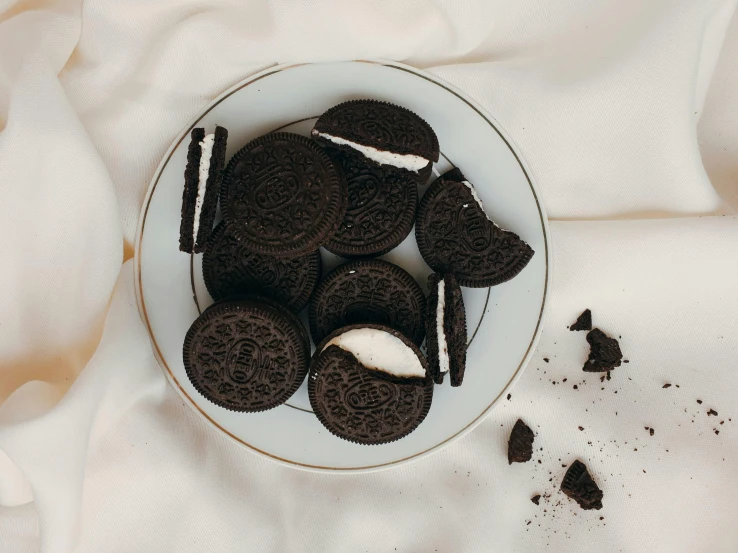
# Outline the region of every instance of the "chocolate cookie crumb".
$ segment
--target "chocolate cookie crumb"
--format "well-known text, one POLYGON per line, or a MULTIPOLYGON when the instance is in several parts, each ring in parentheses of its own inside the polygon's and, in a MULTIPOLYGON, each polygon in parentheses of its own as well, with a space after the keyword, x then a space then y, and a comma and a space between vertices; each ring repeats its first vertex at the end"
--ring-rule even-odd
POLYGON ((570 331, 588 331, 592 330, 592 323, 591 310, 587 309, 581 313, 574 324, 569 327, 570 331))
POLYGON ((539 505, 539 501, 542 495, 538 494, 532 497, 531 496, 531 500, 535 505, 539 505))
POLYGON ((622 354, 617 340, 609 337, 599 329, 595 328, 587 334, 587 341, 590 345, 590 351, 589 358, 582 369, 587 372, 602 372, 609 371, 621 365, 622 354))
POLYGON ((561 489, 568 497, 576 501, 582 509, 586 510, 595 509, 600 510, 602 506, 603 493, 588 473, 586 465, 577 460, 571 464, 566 473, 562 482, 561 489))
POLYGON ((508 458, 509 464, 516 462, 526 462, 530 460, 532 456, 532 447, 534 439, 534 432, 519 418, 515 424, 511 432, 508 444, 508 458))

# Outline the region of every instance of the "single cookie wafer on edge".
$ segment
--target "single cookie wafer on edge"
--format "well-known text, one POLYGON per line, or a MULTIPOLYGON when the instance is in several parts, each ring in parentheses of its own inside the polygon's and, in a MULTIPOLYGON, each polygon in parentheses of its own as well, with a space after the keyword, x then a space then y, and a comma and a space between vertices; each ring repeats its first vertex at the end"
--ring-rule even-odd
POLYGON ((188 148, 187 163, 184 175, 184 185, 181 214, 179 249, 187 253, 202 253, 212 232, 219 197, 225 160, 228 132, 224 127, 216 126, 214 133, 206 134, 204 128, 194 128, 191 133, 191 140, 188 148))
POLYGON ((308 381, 308 394, 312 408, 321 423, 333 434, 345 440, 364 445, 374 445, 392 442, 407 436, 421 424, 430 409, 433 393, 433 381, 428 377, 426 361, 416 345, 400 332, 380 325, 354 325, 334 331, 318 345, 310 366, 308 381))
POLYGON ((466 363, 467 335, 466 318, 462 292, 453 274, 449 273, 442 275, 436 273, 429 275, 429 295, 427 300, 426 319, 426 345, 430 373, 436 384, 442 384, 446 373, 450 374, 452 387, 456 387, 462 385, 466 363))
POLYGON ((534 254, 532 248, 512 231, 502 229, 492 221, 484 210, 473 186, 456 167, 437 179, 428 189, 421 200, 416 221, 416 238, 419 250, 426 263, 435 271, 442 273, 453 272, 461 286, 482 288, 497 285, 512 279, 524 269, 534 254))

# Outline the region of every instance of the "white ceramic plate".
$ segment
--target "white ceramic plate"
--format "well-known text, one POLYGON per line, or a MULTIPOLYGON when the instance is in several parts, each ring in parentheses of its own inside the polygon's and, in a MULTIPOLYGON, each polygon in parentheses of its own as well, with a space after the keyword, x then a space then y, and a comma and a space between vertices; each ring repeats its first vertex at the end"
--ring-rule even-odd
MULTIPOLYGON (((474 427, 507 389, 531 355, 541 327, 549 275, 549 250, 546 218, 536 190, 519 157, 494 120, 481 107, 453 87, 422 71, 393 62, 359 62, 275 66, 234 86, 209 105, 175 140, 155 173, 140 217, 136 248, 136 289, 142 318, 148 329, 156 356, 177 392, 218 430, 256 452, 295 467, 332 471, 367 470, 390 466, 420 457, 449 443, 474 427), (237 414, 209 403, 192 387, 183 369, 182 350, 184 335, 200 311, 212 303, 202 280, 201 255, 191 257, 178 251, 181 200, 189 134, 194 125, 213 129, 216 123, 228 128, 228 158, 251 139, 278 129, 308 134, 316 117, 339 102, 363 98, 385 100, 410 109, 426 120, 437 133, 442 153, 435 175, 457 164, 475 186, 490 216, 503 227, 515 231, 537 252, 530 263, 514 280, 491 289, 464 289, 470 343, 463 387, 436 386, 430 413, 416 431, 400 441, 378 446, 362 446, 338 439, 325 430, 310 410, 305 384, 284 406, 258 414, 237 414)), ((407 269, 424 287, 430 270, 419 255, 413 232, 399 247, 383 257, 407 269)), ((323 250, 325 272, 342 261, 323 250)))

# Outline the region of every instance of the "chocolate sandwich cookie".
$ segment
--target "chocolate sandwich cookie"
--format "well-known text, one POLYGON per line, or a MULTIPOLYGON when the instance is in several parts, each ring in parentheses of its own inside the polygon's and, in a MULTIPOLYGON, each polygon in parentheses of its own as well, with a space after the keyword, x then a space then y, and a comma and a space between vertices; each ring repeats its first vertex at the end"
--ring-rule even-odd
POLYGON ((211 296, 216 301, 231 296, 247 294, 256 294, 276 299, 281 302, 293 312, 297 313, 306 306, 319 281, 322 263, 319 251, 291 259, 277 258, 253 252, 237 239, 226 223, 222 222, 216 228, 209 241, 203 257, 202 265, 204 281, 211 296))
POLYGON ((446 373, 450 374, 451 386, 456 387, 462 384, 465 370, 467 345, 467 330, 464 304, 461 290, 452 272, 442 275, 435 273, 429 276, 429 293, 426 312, 426 345, 430 375, 437 384, 442 384, 446 373))
POLYGON ((497 285, 513 278, 527 265, 535 251, 515 233, 502 229, 493 222, 485 212, 472 184, 467 181, 459 169, 453 169, 440 177, 431 185, 421 200, 416 221, 416 237, 420 253, 428 265, 436 272, 453 272, 461 286, 472 287, 487 287, 497 285))
POLYGON ((187 253, 199 253, 203 251, 213 228, 220 190, 225 159, 228 131, 217 125, 213 134, 206 134, 204 128, 194 128, 191 133, 191 139, 188 151, 181 214, 179 249, 187 253))
POLYGON ((294 257, 311 253, 327 242, 336 231, 345 214, 347 202, 347 187, 344 178, 326 154, 316 143, 305 137, 289 133, 272 133, 253 140, 236 153, 230 161, 224 173, 221 206, 225 220, 238 240, 252 251, 276 257, 294 257))
POLYGON ((422 344, 425 334, 424 322, 426 306, 426 300, 422 290, 412 276, 398 266, 383 260, 359 260, 339 266, 324 278, 312 298, 309 309, 310 331, 314 342, 318 343, 336 329, 353 324, 379 324, 401 331, 418 346, 422 344))
POLYGON ((432 171, 432 162, 438 161, 439 147, 437 138, 432 128, 421 118, 409 110, 389 103, 373 100, 355 100, 342 103, 326 111, 317 121, 312 131, 312 137, 324 146, 349 152, 357 152, 373 164, 392 167, 418 175, 422 183, 426 183, 432 171))
POLYGON ((215 303, 196 319, 186 334, 183 350, 183 358, 186 374, 197 391, 212 403, 233 411, 256 412, 271 409, 283 403, 297 390, 307 374, 309 354, 309 339, 299 320, 288 311, 272 302, 253 299, 238 299, 215 303))
POLYGON ((569 467, 562 482, 561 488, 562 492, 570 498, 576 501, 583 510, 598 510, 602 508, 603 493, 591 477, 585 464, 580 461, 576 460, 569 467))
POLYGON ((402 242, 412 229, 417 207, 417 176, 406 171, 401 171, 389 166, 380 166, 367 161, 361 154, 334 150, 330 156, 342 170, 348 185, 348 205, 346 213, 337 231, 325 245, 326 250, 343 257, 369 257, 381 255, 391 250, 402 242))
POLYGON ((400 332, 380 325, 354 325, 335 331, 319 344, 311 362, 308 380, 308 393, 312 408, 319 420, 332 434, 355 443, 370 445, 392 442, 409 434, 424 420, 430 408, 433 394, 433 381, 427 377, 426 362, 418 348, 400 332))

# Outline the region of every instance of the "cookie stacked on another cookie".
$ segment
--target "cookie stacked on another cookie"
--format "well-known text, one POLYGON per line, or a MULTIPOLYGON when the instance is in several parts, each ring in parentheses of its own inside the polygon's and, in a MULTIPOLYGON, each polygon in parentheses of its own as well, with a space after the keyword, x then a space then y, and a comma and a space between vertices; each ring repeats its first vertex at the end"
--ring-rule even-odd
POLYGON ((359 444, 374 445, 395 441, 414 431, 424 420, 431 406, 434 382, 428 377, 425 358, 417 347, 402 333, 385 326, 364 324, 344 327, 327 336, 318 346, 310 366, 308 390, 311 405, 320 422, 334 435, 359 444))
POLYGON ((324 113, 316 122, 311 134, 314 140, 329 151, 334 161, 341 169, 348 183, 348 209, 334 237, 324 245, 328 251, 343 257, 369 257, 381 255, 393 249, 403 241, 413 227, 417 205, 417 188, 419 184, 425 184, 430 176, 432 165, 439 157, 438 141, 432 128, 421 118, 407 109, 387 103, 373 100, 356 100, 340 104, 324 113))

